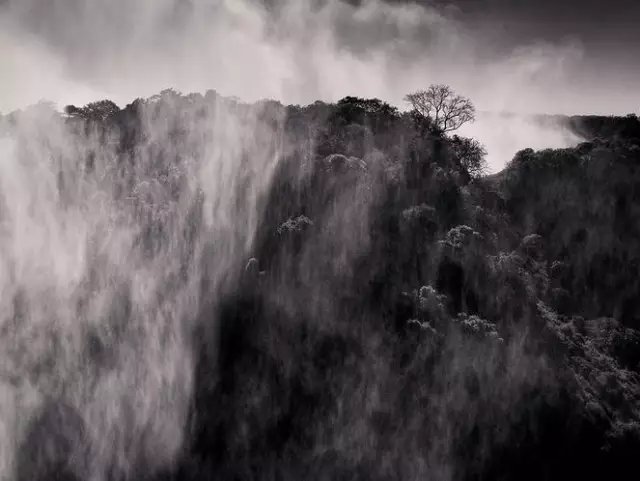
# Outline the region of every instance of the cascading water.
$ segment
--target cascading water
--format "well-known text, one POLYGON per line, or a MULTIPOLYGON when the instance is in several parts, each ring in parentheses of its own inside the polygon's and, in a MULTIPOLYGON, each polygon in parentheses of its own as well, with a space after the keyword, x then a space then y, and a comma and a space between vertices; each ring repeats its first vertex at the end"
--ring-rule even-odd
POLYGON ((193 386, 193 356, 190 338, 205 296, 209 309, 237 268, 246 260, 256 227, 261 202, 282 149, 282 119, 277 112, 208 96, 206 103, 176 106, 178 96, 169 91, 137 106, 137 116, 107 130, 96 122, 65 118, 43 106, 22 113, 1 140, 0 181, 0 431, 1 479, 32 479, 56 468, 54 463, 69 463, 68 470, 83 479, 105 480, 109 472, 124 475, 153 471, 171 464, 180 450, 193 386), (135 141, 128 145, 124 135, 135 131, 135 141), (25 439, 30 453, 20 452, 25 439))

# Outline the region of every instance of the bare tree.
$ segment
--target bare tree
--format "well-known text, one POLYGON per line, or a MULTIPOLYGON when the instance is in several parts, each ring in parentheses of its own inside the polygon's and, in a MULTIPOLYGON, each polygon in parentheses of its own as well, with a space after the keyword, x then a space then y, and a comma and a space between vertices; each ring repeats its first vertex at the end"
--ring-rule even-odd
POLYGON ((417 114, 422 117, 427 119, 432 123, 433 127, 443 133, 452 131, 457 129, 465 123, 475 120, 475 108, 468 98, 458 95, 448 85, 439 84, 432 85, 426 90, 422 90, 406 95, 405 100, 410 103, 417 114))

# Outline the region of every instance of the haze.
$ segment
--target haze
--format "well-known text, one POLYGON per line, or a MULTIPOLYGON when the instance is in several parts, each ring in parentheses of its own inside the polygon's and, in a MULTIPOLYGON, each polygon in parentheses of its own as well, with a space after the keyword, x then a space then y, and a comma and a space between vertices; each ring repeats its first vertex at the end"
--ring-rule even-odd
MULTIPOLYGON (((482 178, 484 160, 476 142, 444 135, 424 116, 401 116, 385 103, 350 98, 340 104, 285 108, 276 102, 250 102, 266 98, 292 105, 337 100, 345 96, 377 97, 407 110, 404 94, 441 82, 473 100, 479 115, 459 132, 485 143, 491 172, 501 170, 519 149, 571 146, 582 140, 549 119, 536 121, 533 113, 628 113, 638 106, 630 61, 611 58, 579 29, 552 28, 538 18, 520 33, 516 14, 494 16, 503 1, 486 0, 487 13, 468 3, 331 0, 0 0, 0 393, 0 481, 172 479, 464 479, 513 456, 527 474, 585 459, 597 466, 599 442, 569 458, 562 450, 595 426, 607 443, 620 426, 638 426, 640 378, 630 374, 639 358, 620 354, 640 337, 596 317, 611 316, 639 324, 634 267, 640 264, 634 230, 637 143, 630 137, 638 125, 633 117, 614 119, 628 138, 592 142, 564 152, 523 152, 502 177, 482 178), (564 419, 573 408, 592 424, 559 438, 555 420, 564 419), (529 429, 544 428, 540 442, 547 464, 528 446, 529 429)), ((591 136, 601 138, 597 120, 591 136)))
MULTIPOLYGON (((0 111, 7 112, 47 98, 62 107, 68 103, 81 104, 101 98, 110 98, 123 107, 137 97, 148 97, 169 86, 183 92, 213 90, 247 100, 271 98, 287 103, 308 103, 319 99, 334 101, 346 95, 379 97, 404 108, 403 95, 436 82, 446 83, 472 99, 480 111, 530 113, 627 113, 639 94, 619 88, 607 90, 607 96, 593 95, 611 75, 601 78, 585 77, 584 73, 590 66, 580 38, 560 39, 533 38, 513 43, 514 48, 504 48, 511 42, 502 22, 490 31, 485 20, 472 25, 457 7, 374 0, 356 6, 337 0, 314 2, 306 1, 250 2, 246 0, 205 0, 185 2, 174 0, 114 0, 107 2, 88 2, 80 0, 9 0, 0 5, 0 50, 4 63, 0 75, 0 111)), ((556 147, 567 143, 567 135, 520 120, 515 130, 495 116, 482 117, 470 131, 488 146, 491 169, 498 170, 516 150, 530 145, 556 147), (496 141, 494 132, 511 137, 509 141, 496 141)))

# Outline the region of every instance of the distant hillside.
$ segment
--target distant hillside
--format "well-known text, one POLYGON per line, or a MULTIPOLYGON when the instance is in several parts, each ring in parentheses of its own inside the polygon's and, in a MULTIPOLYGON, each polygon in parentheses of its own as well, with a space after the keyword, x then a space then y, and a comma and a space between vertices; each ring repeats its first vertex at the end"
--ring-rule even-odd
POLYGON ((571 116, 538 116, 542 121, 549 120, 558 121, 567 126, 578 135, 588 140, 603 139, 630 141, 637 141, 640 137, 640 122, 635 114, 630 114, 626 116, 577 115, 571 116))

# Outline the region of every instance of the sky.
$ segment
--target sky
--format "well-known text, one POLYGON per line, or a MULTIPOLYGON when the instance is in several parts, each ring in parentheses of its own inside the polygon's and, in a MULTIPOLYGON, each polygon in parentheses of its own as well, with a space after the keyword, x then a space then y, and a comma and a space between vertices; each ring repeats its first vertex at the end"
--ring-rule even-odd
MULTIPOLYGON (((334 101, 346 95, 380 97, 404 109, 404 95, 433 83, 445 83, 472 100, 481 112, 626 114, 640 109, 640 61, 633 57, 640 47, 640 2, 621 0, 599 1, 437 0, 169 0, 0 0, 0 112, 7 112, 47 98, 61 107, 108 97, 122 107, 137 97, 148 97, 169 86, 185 93, 210 89, 250 101, 270 97, 286 103, 306 104, 318 99, 334 101)), ((565 144, 565 140, 537 137, 526 142, 549 142, 551 147, 565 144)))
POLYGON ((170 87, 185 91, 211 88, 242 97, 278 96, 284 101, 311 101, 320 95, 330 100, 347 93, 377 94, 397 103, 408 90, 436 81, 453 84, 487 110, 540 111, 544 113, 623 113, 640 108, 640 95, 634 85, 640 78, 640 60, 633 58, 640 45, 640 2, 626 0, 594 1, 515 0, 393 1, 237 0, 0 0, 0 51, 5 63, 0 73, 0 111, 7 111, 46 97, 57 102, 82 102, 98 95, 115 96, 120 103, 170 87))

